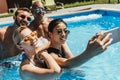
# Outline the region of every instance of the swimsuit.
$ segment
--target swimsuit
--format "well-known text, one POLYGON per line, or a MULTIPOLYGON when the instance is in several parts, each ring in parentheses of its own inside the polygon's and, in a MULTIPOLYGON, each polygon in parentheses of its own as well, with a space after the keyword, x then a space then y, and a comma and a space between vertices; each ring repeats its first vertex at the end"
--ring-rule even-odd
POLYGON ((65 58, 65 54, 62 48, 61 52, 59 49, 58 49, 50 47, 50 48, 47 49, 48 53, 51 54, 49 53, 53 52, 60 57, 61 57, 65 58))
MULTIPOLYGON (((31 63, 35 66, 36 66, 35 62, 34 62, 26 56, 25 52, 23 55, 22 53, 22 61, 26 59, 28 59, 30 62, 31 63)), ((35 57, 36 58, 40 61, 40 65, 42 62, 42 67, 47 68, 47 65, 44 60, 40 60, 38 56, 36 54, 35 57)))

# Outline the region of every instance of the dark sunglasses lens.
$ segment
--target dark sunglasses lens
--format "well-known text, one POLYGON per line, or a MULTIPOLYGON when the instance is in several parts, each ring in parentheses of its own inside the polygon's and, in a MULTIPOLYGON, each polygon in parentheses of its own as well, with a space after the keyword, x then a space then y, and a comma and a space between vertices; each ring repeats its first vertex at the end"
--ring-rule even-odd
MULTIPOLYGON (((65 34, 69 34, 71 32, 69 30, 65 30, 64 32, 65 34)), ((57 33, 61 35, 62 34, 62 30, 58 30, 57 33)))
POLYGON ((39 9, 38 7, 36 10, 36 13, 40 13, 41 11, 40 7, 39 9))
POLYGON ((23 19, 25 19, 26 16, 24 15, 19 16, 23 19))
POLYGON ((43 12, 41 11, 46 12, 45 8, 37 8, 36 11, 36 13, 40 13, 43 12))
POLYGON ((69 34, 71 32, 69 30, 65 30, 65 33, 69 34))
POLYGON ((60 30, 57 31, 58 34, 62 34, 62 31, 60 30))
POLYGON ((29 17, 26 19, 29 21, 33 20, 29 17))

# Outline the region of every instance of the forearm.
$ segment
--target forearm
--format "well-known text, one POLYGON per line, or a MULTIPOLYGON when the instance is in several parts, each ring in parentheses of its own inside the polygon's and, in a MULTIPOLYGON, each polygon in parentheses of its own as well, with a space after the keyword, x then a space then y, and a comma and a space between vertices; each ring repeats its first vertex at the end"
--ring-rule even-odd
POLYGON ((85 52, 87 51, 84 52, 81 54, 73 58, 69 59, 65 61, 65 65, 69 67, 67 68, 74 68, 80 66, 86 62, 94 56, 92 55, 90 55, 89 52, 85 52))
POLYGON ((47 53, 45 52, 46 53, 41 53, 41 54, 43 57, 48 67, 58 73, 62 72, 61 71, 61 69, 54 59, 47 53))

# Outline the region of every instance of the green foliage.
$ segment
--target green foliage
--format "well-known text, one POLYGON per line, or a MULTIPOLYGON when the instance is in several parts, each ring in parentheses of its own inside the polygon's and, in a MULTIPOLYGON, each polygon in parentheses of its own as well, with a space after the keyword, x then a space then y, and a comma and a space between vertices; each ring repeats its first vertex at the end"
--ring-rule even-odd
POLYGON ((64 7, 66 8, 73 7, 86 5, 93 4, 94 2, 95 1, 90 1, 88 2, 77 2, 70 4, 65 4, 64 7))
MULTIPOLYGON (((94 4, 112 4, 120 2, 120 0, 85 0, 82 2, 75 2, 71 4, 64 4, 64 8, 68 8, 73 7, 87 5, 94 4), (109 2, 110 2, 111 3, 109 3, 109 2)), ((0 15, 0 18, 11 16, 15 15, 12 13, 7 13, 9 14, 0 15)), ((61 9, 61 6, 57 6, 57 9, 61 9)), ((31 0, 33 1, 35 0, 31 0)))
POLYGON ((101 4, 105 4, 109 3, 109 2, 113 4, 114 3, 118 3, 120 1, 118 0, 95 0, 95 3, 101 4))
POLYGON ((6 14, 0 15, 0 19, 1 18, 12 16, 15 14, 13 13, 10 13, 6 14))

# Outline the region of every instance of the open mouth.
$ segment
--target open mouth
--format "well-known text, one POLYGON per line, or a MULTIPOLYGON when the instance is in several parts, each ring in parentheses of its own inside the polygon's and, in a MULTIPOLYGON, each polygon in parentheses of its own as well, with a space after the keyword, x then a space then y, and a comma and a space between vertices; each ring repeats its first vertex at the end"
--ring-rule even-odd
POLYGON ((66 41, 66 40, 65 36, 63 39, 61 36, 60 40, 65 41, 66 41))

